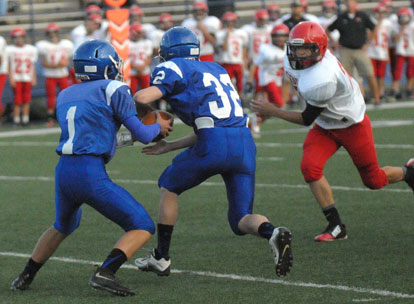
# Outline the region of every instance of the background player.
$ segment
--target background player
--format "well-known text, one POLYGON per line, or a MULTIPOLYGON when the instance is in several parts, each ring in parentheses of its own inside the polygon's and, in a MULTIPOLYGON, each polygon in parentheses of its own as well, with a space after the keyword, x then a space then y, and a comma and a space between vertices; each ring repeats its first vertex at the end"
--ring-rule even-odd
POLYGON ((70 63, 70 58, 73 52, 74 46, 72 42, 66 39, 59 39, 59 26, 54 23, 49 23, 45 29, 47 40, 41 40, 36 44, 41 60, 43 67, 43 72, 46 79, 47 112, 48 118, 47 126, 52 127, 54 124, 55 108, 56 100, 56 90, 58 86, 60 90, 67 88, 69 84, 68 75, 69 77, 69 72, 68 68, 70 63))
POLYGON ((119 284, 115 278, 115 274, 122 264, 147 242, 155 230, 154 224, 144 208, 124 189, 111 181, 105 170, 105 165, 114 156, 116 144, 116 134, 122 123, 129 129, 136 139, 147 144, 160 133, 166 136, 171 129, 170 122, 158 119, 156 124, 145 126, 138 119, 135 105, 129 88, 122 80, 122 63, 115 49, 108 43, 102 40, 93 40, 83 44, 75 51, 73 61, 76 75, 83 83, 71 86, 59 94, 57 105, 57 117, 62 131, 56 152, 60 155, 55 177, 55 195, 56 217, 54 225, 47 229, 40 238, 24 270, 12 283, 11 288, 15 290, 24 290, 28 288, 37 272, 52 255, 64 239, 80 225, 82 203, 86 203, 124 229, 125 233, 114 246, 107 258, 91 277, 89 283, 93 288, 107 291, 119 296, 135 296, 135 292, 119 284))
POLYGON ((306 108, 302 113, 283 110, 269 103, 258 100, 252 102, 252 108, 261 114, 274 116, 296 124, 309 126, 315 121, 313 128, 308 132, 303 147, 303 155, 301 165, 302 173, 328 222, 328 226, 323 233, 315 237, 315 241, 322 242, 347 239, 346 229, 340 218, 336 208, 331 188, 323 173, 326 161, 342 146, 347 150, 359 172, 363 183, 371 189, 379 189, 390 183, 394 183, 405 180, 414 191, 414 166, 411 161, 404 167, 379 167, 373 139, 370 120, 365 113, 366 106, 357 82, 348 74, 334 55, 327 48, 327 37, 323 28, 318 24, 311 22, 302 22, 291 30, 285 60, 284 67, 292 83, 306 102, 306 108))
POLYGON ((38 57, 37 49, 33 45, 25 44, 25 39, 26 33, 24 29, 20 27, 16 27, 10 33, 13 44, 6 47, 6 57, 8 61, 9 71, 9 80, 14 92, 14 102, 13 121, 15 125, 19 125, 21 123, 25 126, 29 124, 30 105, 32 97, 31 92, 32 86, 36 86, 36 71, 34 65, 38 57))
POLYGON ((254 194, 255 164, 256 147, 250 132, 246 125, 248 116, 243 113, 240 99, 225 69, 216 63, 199 61, 200 42, 192 31, 184 27, 174 27, 166 32, 161 41, 160 54, 166 61, 155 68, 152 74, 152 85, 148 88, 140 91, 133 97, 138 103, 147 104, 163 97, 181 120, 195 130, 192 134, 171 142, 163 141, 142 150, 147 154, 160 154, 183 148, 188 148, 175 157, 170 166, 166 168, 159 179, 159 185, 161 189, 161 198, 158 219, 158 246, 148 258, 136 259, 136 265, 142 270, 155 272, 162 275, 169 275, 171 260, 168 255, 173 228, 176 223, 178 212, 178 197, 181 193, 198 185, 210 177, 220 173, 226 185, 228 204, 228 219, 231 228, 236 235, 252 234, 267 239, 273 251, 277 276, 284 276, 289 272, 292 265, 291 234, 289 230, 283 227, 275 228, 264 215, 252 214, 254 194))

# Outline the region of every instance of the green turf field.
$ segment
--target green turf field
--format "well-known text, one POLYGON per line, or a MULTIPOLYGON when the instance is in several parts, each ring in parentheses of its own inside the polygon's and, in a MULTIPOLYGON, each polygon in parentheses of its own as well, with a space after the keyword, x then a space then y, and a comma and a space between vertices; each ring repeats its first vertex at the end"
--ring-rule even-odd
MULTIPOLYGON (((54 151, 58 138, 58 134, 1 138, 2 133, 8 131, 7 127, 0 128, 0 303, 232 303, 414 303, 414 258, 414 197, 404 182, 378 191, 365 189, 347 153, 342 148, 327 164, 325 173, 334 189, 334 196, 343 221, 347 226, 349 240, 323 244, 313 243, 313 237, 325 228, 326 222, 300 173, 301 146, 307 130, 275 119, 264 124, 262 137, 256 140, 258 147, 255 212, 266 215, 275 224, 289 227, 293 234, 294 267, 288 278, 280 279, 275 275, 270 248, 265 240, 249 236, 239 237, 232 234, 227 222, 225 188, 217 177, 183 194, 180 200, 179 219, 174 231, 171 249, 173 273, 168 277, 158 277, 154 274, 134 270, 132 259, 117 275, 125 285, 137 291, 138 297, 125 299, 91 290, 87 283, 94 269, 93 262, 101 262, 122 233, 121 229, 87 206, 83 206, 83 218, 80 228, 63 243, 54 256, 60 259, 49 261, 38 274, 30 289, 24 292, 13 292, 9 290, 10 283, 23 268, 40 234, 54 221, 54 168, 58 158, 54 151)), ((107 168, 111 177, 135 196, 156 220, 159 193, 156 181, 175 153, 158 156, 146 156, 140 153, 141 145, 120 149, 107 168)), ((369 110, 374 126, 374 133, 380 164, 400 166, 414 154, 413 108, 369 110)), ((133 258, 146 256, 157 240, 154 236, 133 258)), ((172 139, 185 134, 191 129, 177 124, 172 139)))

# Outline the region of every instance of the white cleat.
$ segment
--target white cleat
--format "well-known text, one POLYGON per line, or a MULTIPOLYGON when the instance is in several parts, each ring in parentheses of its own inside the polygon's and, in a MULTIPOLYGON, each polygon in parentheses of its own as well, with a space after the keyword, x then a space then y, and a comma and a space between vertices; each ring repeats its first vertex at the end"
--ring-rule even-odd
POLYGON ((147 271, 156 273, 159 276, 168 276, 170 273, 171 259, 166 260, 165 258, 162 258, 158 260, 155 257, 155 249, 153 249, 149 257, 143 258, 138 258, 135 260, 135 264, 138 268, 139 269, 143 271, 147 271))

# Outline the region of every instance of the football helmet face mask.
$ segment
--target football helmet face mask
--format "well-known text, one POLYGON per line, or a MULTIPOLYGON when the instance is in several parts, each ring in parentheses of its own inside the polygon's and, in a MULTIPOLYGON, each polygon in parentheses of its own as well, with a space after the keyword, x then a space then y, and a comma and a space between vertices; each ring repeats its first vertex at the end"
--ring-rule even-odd
POLYGON ((169 60, 173 58, 188 58, 198 60, 200 55, 200 43, 197 37, 194 32, 189 29, 181 26, 177 26, 172 28, 165 32, 161 39, 159 55, 165 60, 169 60))
POLYGON ((103 40, 91 40, 83 43, 75 50, 73 58, 73 64, 75 72, 75 76, 82 81, 87 81, 105 79, 110 79, 123 81, 123 66, 122 61, 115 49, 111 44, 103 40))
POLYGON ((287 38, 289 35, 289 29, 284 23, 274 26, 271 32, 272 44, 279 47, 280 48, 284 48, 287 38))
POLYGON ((325 54, 327 47, 327 35, 322 27, 314 22, 306 21, 307 22, 302 22, 297 25, 291 30, 287 44, 287 56, 292 69, 298 70, 305 69, 321 61, 325 54))

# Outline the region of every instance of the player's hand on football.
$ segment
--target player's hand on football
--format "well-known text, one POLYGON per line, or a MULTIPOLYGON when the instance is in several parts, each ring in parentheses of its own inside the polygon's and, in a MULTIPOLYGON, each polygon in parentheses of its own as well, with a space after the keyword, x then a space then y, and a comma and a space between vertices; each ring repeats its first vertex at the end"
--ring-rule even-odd
POLYGON ((250 104, 251 109, 255 112, 259 114, 266 115, 271 115, 272 111, 275 109, 275 105, 272 104, 267 101, 263 100, 252 100, 250 104))
POLYGON ((161 134, 165 137, 167 137, 173 129, 172 122, 173 124, 173 119, 167 120, 163 119, 157 111, 155 112, 157 116, 156 122, 160 124, 161 125, 161 129, 160 134, 161 134))
POLYGON ((141 152, 148 155, 157 155, 169 152, 168 144, 165 140, 161 139, 161 140, 156 143, 156 144, 149 146, 145 146, 142 150, 141 152))

